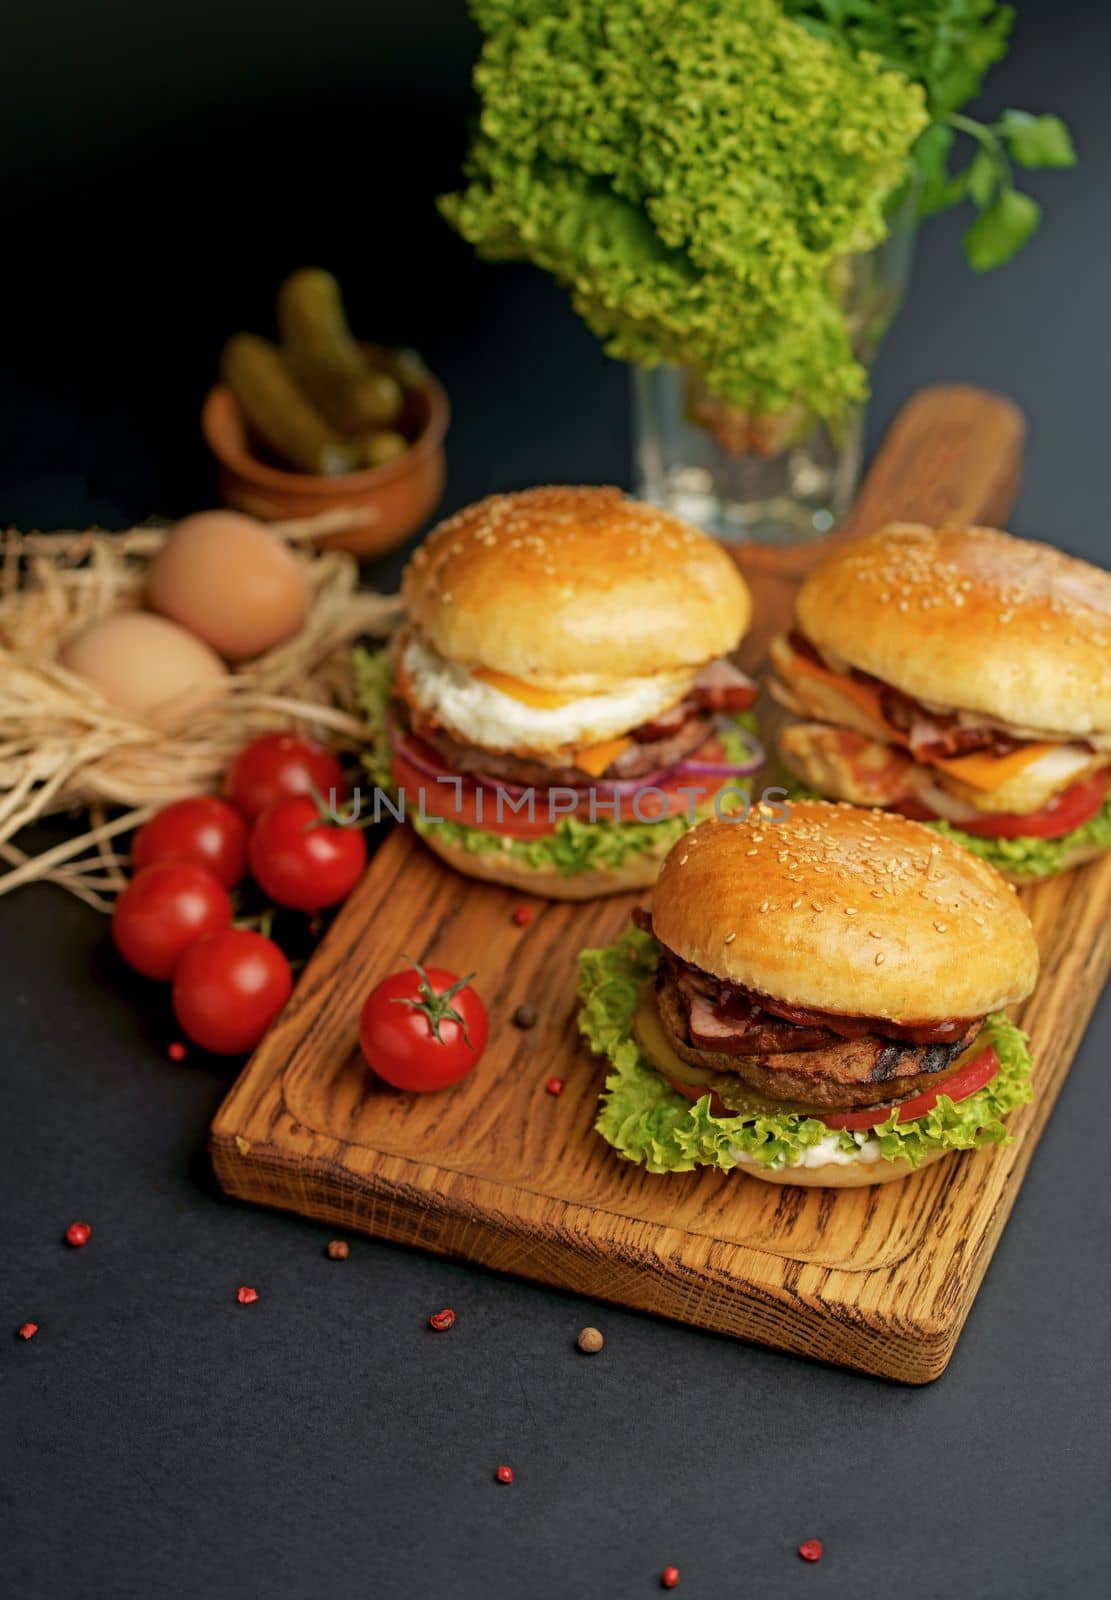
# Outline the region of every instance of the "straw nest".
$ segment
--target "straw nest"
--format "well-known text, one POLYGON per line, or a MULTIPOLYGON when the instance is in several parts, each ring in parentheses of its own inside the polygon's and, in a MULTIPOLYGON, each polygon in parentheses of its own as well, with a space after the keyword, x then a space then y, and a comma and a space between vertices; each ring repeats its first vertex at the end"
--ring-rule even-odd
POLYGON ((205 711, 161 718, 158 729, 114 706, 57 660, 66 641, 93 621, 140 604, 148 564, 166 538, 168 527, 139 527, 126 532, 0 533, 0 866, 0 895, 34 879, 53 881, 99 909, 108 910, 125 880, 126 859, 112 844, 170 800, 218 788, 227 763, 242 744, 260 732, 297 725, 339 747, 356 748, 366 736, 355 697, 349 647, 359 636, 388 634, 398 616, 398 598, 358 589, 357 562, 345 552, 315 552, 310 540, 349 524, 351 512, 330 512, 304 521, 272 524, 270 530, 298 549, 312 596, 308 620, 296 637, 231 673, 227 692, 205 711), (66 811, 88 813, 85 831, 31 855, 14 840, 20 831, 48 815, 66 811))

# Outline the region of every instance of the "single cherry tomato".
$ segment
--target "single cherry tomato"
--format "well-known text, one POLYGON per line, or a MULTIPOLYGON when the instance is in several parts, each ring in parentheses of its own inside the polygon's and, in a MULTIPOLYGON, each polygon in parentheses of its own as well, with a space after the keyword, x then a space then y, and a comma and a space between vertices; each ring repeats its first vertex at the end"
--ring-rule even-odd
POLYGON ((249 821, 255 820, 266 808, 280 799, 295 796, 310 797, 314 788, 326 802, 334 790, 337 805, 347 799, 347 789, 339 762, 327 749, 304 736, 288 733, 272 733, 257 738, 243 748, 233 760, 226 775, 225 790, 227 797, 249 821))
POLYGON ((128 965, 148 978, 170 980, 183 953, 198 939, 227 927, 233 912, 227 891, 214 874, 206 868, 190 861, 161 861, 144 868, 129 882, 117 901, 112 916, 112 933, 116 946, 128 965))
POLYGON ((203 1048, 218 1054, 241 1054, 256 1047, 292 990, 292 976, 287 959, 275 943, 259 933, 247 929, 227 928, 196 942, 184 954, 174 975, 173 1004, 178 1023, 190 1039, 203 1048))
POLYGON ((247 826, 240 812, 227 801, 213 796, 198 796, 174 802, 158 812, 137 831, 132 844, 132 866, 137 871, 162 860, 187 860, 208 868, 226 888, 232 888, 243 878, 246 868, 247 826))
POLYGON ((483 1001, 469 985, 472 974, 460 979, 454 973, 438 968, 426 969, 417 962, 413 968, 390 976, 376 987, 365 1000, 360 1019, 360 1043, 368 1063, 377 1074, 396 1088, 424 1092, 442 1089, 462 1079, 477 1063, 487 1042, 488 1024, 483 1001))
POLYGON ((249 836, 248 853, 251 873, 265 895, 277 905, 312 913, 336 904, 347 897, 361 875, 367 860, 366 838, 356 826, 330 824, 313 799, 293 797, 274 802, 256 821, 249 836))

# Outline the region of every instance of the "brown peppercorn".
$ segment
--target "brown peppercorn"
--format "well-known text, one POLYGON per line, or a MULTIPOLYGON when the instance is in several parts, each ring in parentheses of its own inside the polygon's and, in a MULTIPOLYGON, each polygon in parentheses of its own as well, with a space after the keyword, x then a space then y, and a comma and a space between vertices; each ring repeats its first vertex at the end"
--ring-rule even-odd
POLYGON ((333 1239, 327 1244, 326 1251, 329 1260, 346 1260, 349 1255, 349 1244, 343 1239, 333 1239))
POLYGON ((602 1333, 594 1327, 584 1327, 579 1333, 576 1341, 578 1349, 584 1354, 593 1354, 601 1351, 604 1345, 604 1339, 602 1333))
POLYGON ((515 1009, 512 1020, 515 1026, 523 1030, 532 1029, 538 1022, 538 1013, 536 1007, 524 1002, 515 1009))

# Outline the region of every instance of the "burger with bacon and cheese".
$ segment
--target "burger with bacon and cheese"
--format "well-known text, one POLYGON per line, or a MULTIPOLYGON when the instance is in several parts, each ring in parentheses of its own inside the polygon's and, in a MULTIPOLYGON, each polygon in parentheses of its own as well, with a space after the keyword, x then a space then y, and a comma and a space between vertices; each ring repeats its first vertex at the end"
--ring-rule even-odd
POLYGON ((430 847, 462 872, 556 898, 583 898, 651 884, 670 844, 699 816, 714 813, 715 797, 760 766, 760 749, 735 719, 755 701, 756 687, 727 659, 747 628, 752 608, 748 590, 729 554, 699 531, 612 488, 552 487, 490 496, 444 521, 412 557, 401 583, 406 620, 391 648, 389 694, 387 770, 395 790, 405 793, 407 815, 430 847))
POLYGON ((833 549, 807 579, 798 596, 795 631, 772 642, 775 696, 799 718, 779 738, 783 761, 806 785, 824 795, 940 823, 967 847, 1018 880, 1044 877, 1083 862, 1111 846, 1111 574, 1045 545, 986 528, 897 524, 833 549))
POLYGON ((580 1029, 612 1063, 597 1129, 619 1153, 659 1173, 707 1165, 784 1183, 838 1187, 890 1182, 948 1153, 1006 1140, 1005 1115, 1030 1097, 1030 1063, 1024 1036, 1002 1011, 1030 994, 1039 968, 1034 934, 1011 883, 952 841, 902 816, 819 801, 799 801, 781 819, 768 810, 741 822, 701 823, 671 848, 655 889, 651 911, 615 946, 582 952, 580 1029))

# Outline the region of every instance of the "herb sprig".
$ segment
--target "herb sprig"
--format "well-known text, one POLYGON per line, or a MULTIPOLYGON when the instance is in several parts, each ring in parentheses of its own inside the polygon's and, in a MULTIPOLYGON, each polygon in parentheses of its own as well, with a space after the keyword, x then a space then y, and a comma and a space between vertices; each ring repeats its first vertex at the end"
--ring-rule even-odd
POLYGON ((1011 259, 1038 227, 1042 210, 1035 200, 1015 187, 1013 169, 1068 168, 1077 162, 1069 129, 1058 116, 1006 109, 996 121, 985 123, 962 113, 962 108, 979 93, 986 71, 1006 54, 1014 10, 993 0, 886 0, 783 0, 784 10, 815 35, 873 55, 924 88, 932 123, 919 138, 914 154, 921 180, 920 213, 927 217, 969 200, 979 213, 964 234, 966 260, 977 271, 992 270, 1011 259))

